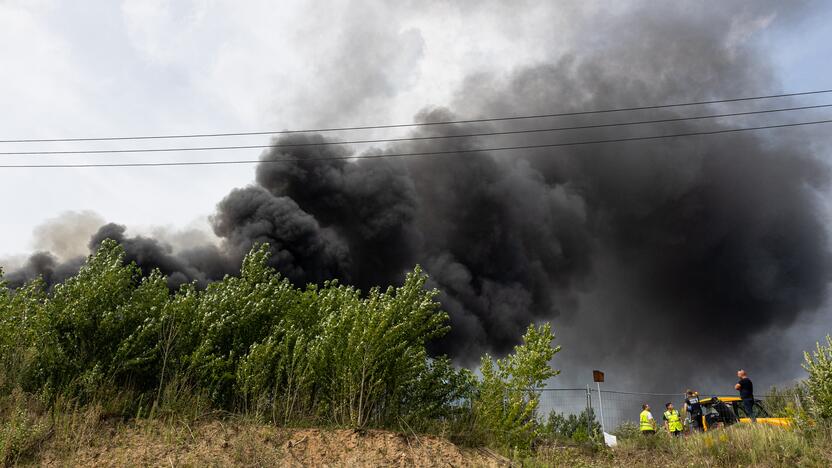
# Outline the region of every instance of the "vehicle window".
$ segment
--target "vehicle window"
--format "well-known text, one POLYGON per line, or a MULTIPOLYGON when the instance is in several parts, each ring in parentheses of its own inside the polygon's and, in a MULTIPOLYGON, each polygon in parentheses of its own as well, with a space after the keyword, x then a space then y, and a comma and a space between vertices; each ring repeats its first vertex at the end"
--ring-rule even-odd
POLYGON ((702 408, 703 415, 716 414, 718 414, 716 409, 711 405, 706 405, 708 406, 703 405, 702 408))

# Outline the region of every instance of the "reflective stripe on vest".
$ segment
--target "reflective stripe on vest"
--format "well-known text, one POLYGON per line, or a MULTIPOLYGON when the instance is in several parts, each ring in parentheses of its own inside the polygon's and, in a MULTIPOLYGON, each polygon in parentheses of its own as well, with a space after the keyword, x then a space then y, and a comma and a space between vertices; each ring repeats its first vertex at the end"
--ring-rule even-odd
POLYGON ((639 429, 642 431, 654 431, 655 429, 649 418, 649 413, 646 409, 640 413, 640 420, 639 429))
POLYGON ((678 411, 674 409, 675 410, 664 412, 664 416, 668 423, 668 431, 673 432, 682 431, 683 429, 682 423, 680 419, 678 411))

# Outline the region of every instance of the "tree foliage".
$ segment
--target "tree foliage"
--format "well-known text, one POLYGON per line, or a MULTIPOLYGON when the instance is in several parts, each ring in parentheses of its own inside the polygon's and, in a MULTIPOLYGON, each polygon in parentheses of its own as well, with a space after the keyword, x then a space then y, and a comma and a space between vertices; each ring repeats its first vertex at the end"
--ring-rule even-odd
POLYGON ((554 411, 550 413, 543 430, 546 435, 558 439, 567 439, 576 442, 585 442, 592 439, 600 437, 602 431, 601 426, 596 417, 593 409, 587 408, 578 415, 572 414, 566 415, 558 413, 554 411))
POLYGON ((513 353, 495 362, 488 354, 481 359, 482 380, 480 385, 478 398, 474 401, 474 411, 479 423, 489 432, 489 440, 500 445, 515 447, 527 447, 539 434, 540 426, 537 416, 537 409, 539 402, 539 389, 544 387, 546 381, 560 372, 552 368, 549 364, 560 348, 551 346, 554 336, 548 323, 538 327, 530 325, 522 339, 523 343, 515 347, 513 353))
POLYGON ((448 332, 448 317, 436 300, 437 291, 426 288, 427 276, 417 265, 400 286, 363 292, 334 280, 298 289, 268 264, 270 253, 267 245, 256 246, 243 260, 239 276, 228 276, 201 289, 189 283, 172 292, 158 269, 145 276, 135 263, 125 263, 125 250, 114 241, 105 240, 76 275, 49 289, 40 278, 12 291, 0 280, 0 392, 5 395, 23 391, 49 403, 70 400, 83 404, 118 395, 130 395, 122 411, 125 416, 141 414, 142 410, 179 407, 174 399, 193 392, 216 409, 245 412, 279 424, 331 424, 361 428, 388 426, 424 430, 439 426, 465 427, 510 446, 528 446, 543 428, 537 418, 538 389, 557 372, 548 365, 559 348, 554 347, 550 325, 530 326, 514 353, 496 361, 484 356, 479 380, 467 369, 456 369, 448 357, 429 355, 428 344, 448 332))
POLYGON ((832 337, 827 335, 825 345, 816 342, 816 350, 811 354, 805 351, 804 356, 805 363, 802 365, 809 375, 806 384, 811 401, 813 411, 821 418, 829 420, 832 419, 832 337))

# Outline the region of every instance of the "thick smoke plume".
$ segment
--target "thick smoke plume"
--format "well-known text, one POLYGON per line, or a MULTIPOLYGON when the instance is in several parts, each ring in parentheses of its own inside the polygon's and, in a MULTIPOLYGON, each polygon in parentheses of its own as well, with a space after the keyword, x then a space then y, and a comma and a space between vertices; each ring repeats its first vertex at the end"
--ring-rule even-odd
MULTIPOLYGON (((573 339, 574 347, 603 360, 614 354, 636 355, 657 350, 680 354, 691 341, 701 353, 744 347, 759 335, 808 317, 823 303, 831 271, 827 232, 818 211, 818 192, 827 186, 828 171, 807 142, 807 131, 755 133, 520 151, 364 160, 335 160, 331 157, 460 150, 483 147, 629 137, 662 133, 681 133, 738 126, 733 122, 681 122, 657 127, 627 127, 494 138, 458 138, 431 142, 399 143, 368 150, 350 150, 340 146, 312 146, 276 149, 263 154, 253 185, 233 190, 218 205, 211 222, 220 244, 175 251, 159 239, 126 236, 124 226, 105 225, 91 238, 91 249, 107 236, 124 243, 130 258, 146 269, 161 268, 173 286, 190 280, 204 283, 235 271, 243 255, 257 242, 271 243, 274 265, 297 284, 336 278, 363 288, 395 283, 417 262, 428 271, 452 320, 452 333, 437 347, 465 362, 485 351, 507 352, 530 322, 556 318, 594 330, 573 339)), ((640 10, 637 15, 605 18, 600 22, 620 33, 614 41, 596 43, 586 51, 498 76, 484 74, 472 76, 447 108, 428 108, 416 117, 421 123, 462 117, 539 113, 766 94, 778 86, 756 47, 736 41, 736 17, 690 16, 683 18, 640 10)), ((48 281, 61 279, 79 263, 57 264, 48 254, 38 253, 22 269, 6 276, 13 284, 42 273, 48 281)), ((603 117, 606 122, 696 114, 689 109, 603 117)), ((472 132, 470 125, 415 129, 414 136, 472 132)), ((324 136, 311 134, 279 138, 278 145, 326 142, 324 136)), ((541 127, 601 122, 600 116, 536 122, 541 127)), ((746 118, 741 124, 758 125, 779 117, 746 118)), ((510 128, 497 124, 475 130, 510 128)), ((698 113, 719 111, 716 106, 698 113)))

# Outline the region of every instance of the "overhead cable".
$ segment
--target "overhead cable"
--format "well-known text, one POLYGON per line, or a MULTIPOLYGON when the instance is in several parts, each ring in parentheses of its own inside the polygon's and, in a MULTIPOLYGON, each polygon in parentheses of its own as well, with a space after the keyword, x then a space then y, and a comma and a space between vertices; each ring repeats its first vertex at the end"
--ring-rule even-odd
POLYGON ((769 129, 785 128, 832 123, 832 119, 761 126, 659 135, 556 143, 468 149, 461 149, 404 153, 385 153, 344 156, 336 156, 301 158, 261 159, 225 160, 192 161, 117 163, 42 164, 9 164, 0 165, 0 169, 25 168, 80 168, 103 167, 150 167, 173 166, 197 166, 302 162, 341 160, 357 160, 456 155, 466 154, 562 147, 642 141, 698 136, 726 134, 769 129))

